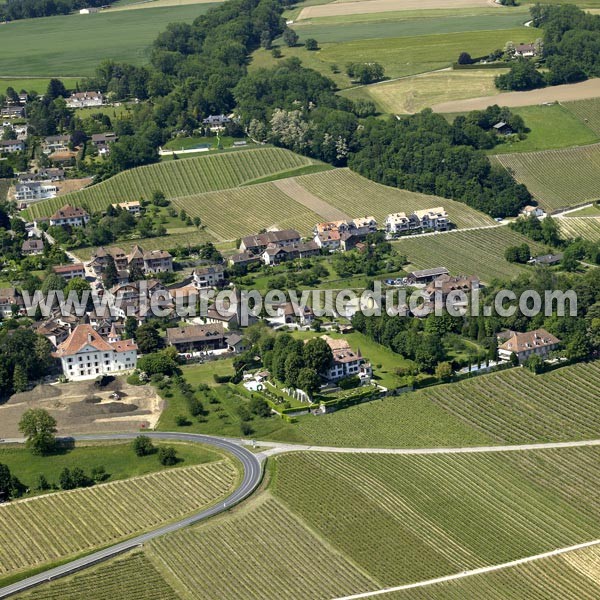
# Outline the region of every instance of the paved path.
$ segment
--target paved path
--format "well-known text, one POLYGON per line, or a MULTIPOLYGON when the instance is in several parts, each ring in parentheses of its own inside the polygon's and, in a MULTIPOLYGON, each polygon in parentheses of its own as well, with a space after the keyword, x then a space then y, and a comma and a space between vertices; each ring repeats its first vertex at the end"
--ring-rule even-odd
MULTIPOLYGON (((237 489, 221 502, 192 516, 93 553, 55 568, 40 573, 0 589, 0 598, 5 598, 36 586, 76 572, 112 558, 137 547, 157 537, 185 528, 222 512, 249 496, 260 483, 262 476, 261 457, 244 448, 239 441, 230 440, 197 434, 173 433, 145 433, 150 437, 157 439, 202 443, 212 446, 229 453, 239 460, 243 469, 243 476, 237 489)), ((138 433, 124 434, 75 435, 69 438, 79 441, 123 440, 135 439, 138 433)), ((15 440, 2 440, 6 443, 15 440)))
POLYGON ((600 539, 591 541, 559 549, 513 561, 496 565, 466 571, 456 574, 442 577, 409 584, 386 588, 380 590, 368 592, 338 598, 335 600, 357 600, 399 591, 423 587, 445 582, 452 581, 475 575, 479 575, 504 569, 517 566, 542 559, 560 555, 566 553, 591 547, 600 544, 600 539))

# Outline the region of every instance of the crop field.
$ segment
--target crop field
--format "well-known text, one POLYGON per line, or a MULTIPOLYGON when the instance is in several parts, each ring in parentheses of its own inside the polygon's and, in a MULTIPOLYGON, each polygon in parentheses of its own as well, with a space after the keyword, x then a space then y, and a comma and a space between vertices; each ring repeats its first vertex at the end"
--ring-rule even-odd
POLYGON ((231 461, 225 460, 207 464, 155 473, 138 478, 53 494, 0 506, 0 575, 5 575, 77 554, 118 541, 209 505, 230 492, 235 484, 237 472, 231 461))
POLYGON ((384 586, 408 583, 508 561, 598 538, 600 533, 600 502, 597 496, 600 448, 584 448, 521 452, 403 456, 395 455, 312 453, 292 453, 275 458, 272 493, 312 529, 384 586))
POLYGON ((600 144, 588 146, 529 153, 495 155, 493 159, 497 160, 518 182, 525 184, 541 206, 547 211, 580 204, 586 201, 600 199, 600 144))
POLYGON ((505 70, 489 69, 491 70, 452 70, 433 72, 406 78, 391 82, 345 90, 342 95, 354 100, 367 99, 374 101, 380 112, 395 114, 409 114, 418 112, 437 103, 452 100, 456 100, 497 93, 494 82, 494 78, 505 70))
POLYGON ((452 274, 477 275, 482 281, 490 283, 495 278, 503 279, 512 278, 528 267, 507 262, 504 257, 506 247, 527 243, 535 254, 543 252, 545 248, 503 225, 497 227, 463 232, 457 231, 439 234, 402 238, 393 243, 397 250, 407 257, 412 269, 425 269, 440 266, 446 267, 452 274))
POLYGON ((573 114, 583 122, 598 135, 600 135, 600 101, 599 97, 594 99, 590 99, 571 102, 567 102, 563 104, 564 108, 573 114))
POLYGON ((556 220, 563 236, 573 238, 580 237, 592 242, 596 242, 600 241, 600 217, 577 217, 567 216, 556 220))
POLYGON ((323 219, 317 214, 293 199, 272 183, 264 183, 244 187, 180 198, 174 198, 173 202, 178 208, 183 209, 192 217, 199 216, 209 232, 222 240, 231 240, 269 228, 283 229, 292 228, 307 236, 315 224, 323 219))
POLYGON ((99 184, 72 194, 36 203, 27 212, 31 218, 50 215, 67 202, 78 206, 85 205, 92 211, 102 211, 111 203, 149 198, 154 190, 160 190, 169 198, 185 196, 235 187, 257 178, 313 164, 311 160, 286 150, 275 148, 258 148, 217 154, 148 165, 123 172, 99 184))
POLYGON ((160 571, 168 572, 174 579, 174 586, 187 592, 186 596, 211 600, 226 598, 241 598, 245 600, 314 599, 327 599, 357 591, 377 589, 377 585, 337 551, 310 531, 297 517, 269 495, 264 494, 237 513, 206 524, 155 540, 149 546, 147 554, 160 571))
POLYGON ((115 12, 153 8, 175 7, 193 5, 212 3, 214 5, 222 0, 138 0, 140 1, 126 2, 122 3, 118 2, 113 5, 107 10, 112 13, 115 12))
POLYGON ((372 215, 382 224, 387 214, 395 212, 411 212, 415 210, 444 206, 448 213, 451 221, 459 228, 487 226, 495 223, 492 218, 461 203, 452 200, 390 187, 373 182, 347 169, 336 169, 336 170, 296 178, 297 183, 313 194, 353 217, 372 215))
POLYGON ((505 600, 509 598, 526 598, 530 600, 596 600, 600 595, 599 575, 600 571, 600 547, 595 546, 486 574, 471 576, 457 581, 441 583, 419 589, 407 590, 384 595, 385 600, 463 600, 467 598, 484 598, 488 600, 505 600))
MULTIPOLYGON (((42 94, 46 92, 50 78, 0 78, 0 94, 5 94, 7 88, 12 87, 18 92, 25 90, 29 92, 37 92, 38 94, 42 94)), ((75 89, 78 79, 76 78, 61 78, 61 80, 67 89, 75 89)))
POLYGON ((109 562, 71 577, 59 580, 37 588, 34 591, 17 596, 21 600, 114 600, 118 598, 125 600, 179 600, 179 597, 143 553, 138 552, 109 562))

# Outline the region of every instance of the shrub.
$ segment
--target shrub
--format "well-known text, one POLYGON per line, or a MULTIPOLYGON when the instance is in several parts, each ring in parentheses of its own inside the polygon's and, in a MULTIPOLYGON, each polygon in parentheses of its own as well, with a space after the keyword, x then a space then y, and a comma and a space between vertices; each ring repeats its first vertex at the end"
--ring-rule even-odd
POLYGON ((135 438, 133 443, 133 447, 135 454, 139 457, 147 456, 155 452, 155 448, 151 440, 148 436, 140 435, 135 438))
POLYGON ((242 435, 247 436, 251 435, 253 433, 253 429, 250 424, 246 422, 242 422, 240 428, 242 435))
POLYGON ((171 466, 175 465, 178 461, 177 454, 175 448, 170 446, 168 447, 160 447, 158 451, 158 458, 161 465, 166 466, 171 466))
POLYGON ((187 417, 183 415, 180 415, 176 416, 175 421, 177 426, 182 427, 191 425, 191 423, 187 418, 187 417))
POLYGON ((231 380, 231 376, 225 375, 226 376, 221 376, 215 373, 213 376, 214 381, 219 384, 229 383, 231 380))
POLYGON ((104 466, 96 466, 91 471, 91 477, 95 483, 99 483, 105 481, 110 477, 106 470, 104 466))
POLYGON ((311 38, 307 38, 305 42, 305 48, 310 51, 314 51, 318 50, 318 43, 315 39, 311 38))

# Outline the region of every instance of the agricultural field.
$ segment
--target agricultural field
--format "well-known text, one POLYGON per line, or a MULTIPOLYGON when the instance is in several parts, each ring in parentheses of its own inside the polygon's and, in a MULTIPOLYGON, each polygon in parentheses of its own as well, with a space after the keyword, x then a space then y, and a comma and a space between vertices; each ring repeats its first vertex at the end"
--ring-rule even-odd
POLYGON ((233 240, 268 228, 283 229, 293 228, 308 236, 315 223, 324 220, 318 214, 296 201, 272 183, 264 183, 244 187, 173 199, 174 205, 192 217, 199 216, 209 232, 221 240, 233 240))
POLYGON ((116 2, 106 11, 111 13, 116 12, 132 10, 185 6, 194 5, 199 5, 209 3, 213 5, 221 1, 222 0, 135 0, 130 2, 116 2))
POLYGON ((380 112, 395 114, 410 114, 418 112, 437 103, 451 100, 455 100, 499 93, 495 88, 494 79, 498 74, 506 72, 502 69, 480 70, 444 70, 400 79, 392 82, 353 88, 344 91, 342 95, 353 100, 370 100, 374 102, 380 112))
POLYGON ((151 8, 141 11, 106 12, 90 15, 71 15, 19 20, 3 25, 0 40, 0 54, 2 58, 1 75, 21 78, 25 75, 46 78, 50 75, 62 77, 78 77, 92 75, 100 60, 110 59, 140 65, 148 62, 150 45, 168 22, 177 21, 189 23, 215 4, 203 4, 159 8, 151 8), (27 38, 27 45, 21 42, 27 38))
POLYGON ((600 98, 590 99, 564 103, 563 107, 573 114, 584 123, 598 135, 600 135, 600 98))
POLYGON ((179 600, 180 598, 153 565, 142 552, 136 552, 85 571, 79 574, 38 587, 34 591, 16 596, 19 600, 91 600, 113 600, 120 598, 127 600, 179 600))
MULTIPOLYGON (((0 80, 0 94, 5 94, 7 88, 11 87, 18 92, 25 90, 28 92, 35 92, 39 94, 42 94, 46 92, 50 78, 18 78, 14 79, 1 77, 0 80)), ((78 79, 76 78, 61 78, 61 80, 67 89, 75 89, 78 79)))
POLYGON ((156 527, 166 522, 206 507, 231 492, 236 483, 237 470, 228 458, 217 462, 155 473, 141 477, 43 496, 0 506, 0 577, 79 554, 104 546, 156 527))
POLYGON ((557 219, 558 224, 563 237, 575 238, 580 237, 592 242, 596 242, 600 241, 600 215, 595 217, 585 217, 567 216, 557 219))
POLYGON ((545 248, 505 226, 463 232, 459 231, 430 235, 401 238, 394 243, 396 250, 407 257, 410 266, 406 270, 425 269, 440 266, 446 267, 452 274, 477 275, 483 281, 488 283, 495 279, 509 279, 523 272, 527 267, 506 261, 504 255, 506 247, 528 243, 534 255, 544 253, 545 248))
POLYGON ((77 206, 86 205, 90 211, 102 211, 111 203, 149 198, 155 190, 160 190, 169 198, 178 197, 236 187, 259 177, 270 175, 313 164, 312 160, 282 149, 274 148, 259 148, 227 152, 149 165, 122 172, 107 180, 91 187, 69 195, 36 203, 25 213, 31 218, 50 215, 67 202, 77 206))
POLYGON ((494 219, 462 203, 439 197, 403 190, 382 185, 365 178, 347 169, 335 169, 337 170, 295 178, 297 182, 308 191, 353 217, 372 215, 382 224, 387 214, 394 212, 411 212, 415 210, 444 206, 448 213, 451 221, 459 228, 480 227, 495 224, 494 219))
POLYGON ((462 600, 466 598, 484 598, 488 600, 505 600, 509 598, 520 598, 552 600, 596 600, 600 595, 600 586, 598 582, 598 574, 600 570, 600 547, 594 546, 561 555, 547 558, 486 574, 471 576, 456 581, 440 583, 422 588, 391 593, 384 596, 385 600, 462 600))
POLYGON ((599 538, 600 502, 597 495, 599 447, 582 448, 521 452, 426 455, 394 455, 314 453, 289 453, 275 458, 272 493, 314 531, 384 586, 404 584, 504 562, 599 538))
POLYGON ((155 540, 148 546, 147 555, 160 572, 169 573, 173 587, 184 592, 185 596, 215 600, 223 598, 243 598, 247 600, 329 598, 360 591, 377 589, 377 585, 360 569, 326 541, 316 535, 282 504, 267 494, 263 494, 235 513, 222 516, 203 525, 155 540))
POLYGON ((600 198, 600 144, 540 152, 495 155, 491 158, 501 164, 519 182, 525 184, 538 202, 546 211, 552 211, 560 208, 572 206, 600 198))

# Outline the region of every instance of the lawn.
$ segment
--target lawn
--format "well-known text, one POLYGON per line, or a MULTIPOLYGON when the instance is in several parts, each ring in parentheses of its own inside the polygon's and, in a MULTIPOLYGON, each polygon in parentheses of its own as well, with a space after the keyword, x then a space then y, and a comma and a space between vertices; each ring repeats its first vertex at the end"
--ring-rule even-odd
POLYGON ((1 74, 18 76, 33 75, 42 77, 55 76, 81 76, 92 75, 99 62, 107 59, 141 65, 149 61, 149 47, 159 33, 165 29, 166 23, 174 21, 190 22, 216 4, 196 4, 185 6, 176 6, 164 8, 151 8, 141 11, 108 12, 90 15, 71 15, 19 20, 3 25, 0 41, 0 54, 2 58, 1 74))
MULTIPOLYGON (((5 94, 7 88, 11 87, 18 92, 25 90, 30 93, 34 92, 39 94, 43 94, 46 92, 50 79, 50 78, 20 78, 15 79, 2 77, 0 80, 0 94, 5 94)), ((75 89, 78 79, 76 78, 61 78, 61 80, 67 89, 75 89)))
POLYGON ((497 161, 519 182, 525 184, 538 202, 547 212, 565 207, 573 206, 600 198, 600 144, 586 146, 527 153, 503 154, 492 157, 497 161))

